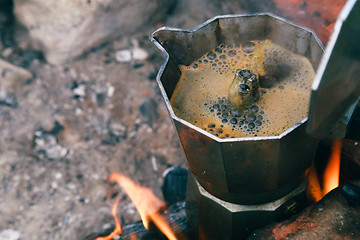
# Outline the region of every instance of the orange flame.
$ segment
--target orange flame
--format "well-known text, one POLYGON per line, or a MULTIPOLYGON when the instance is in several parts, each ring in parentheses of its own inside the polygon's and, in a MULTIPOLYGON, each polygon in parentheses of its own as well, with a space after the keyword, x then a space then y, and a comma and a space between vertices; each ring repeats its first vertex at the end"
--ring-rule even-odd
POLYGON ((342 144, 342 140, 333 140, 331 152, 327 165, 324 170, 323 175, 322 188, 320 185, 320 181, 317 174, 316 168, 314 162, 310 169, 307 187, 306 192, 309 203, 314 203, 318 201, 323 197, 329 192, 335 188, 339 186, 340 165, 340 161, 342 144))
POLYGON ((168 224, 163 217, 159 214, 159 210, 165 208, 166 204, 155 196, 152 191, 148 188, 144 187, 138 185, 130 179, 119 173, 114 172, 109 176, 108 181, 113 182, 117 182, 125 191, 131 200, 133 202, 141 217, 145 228, 148 229, 150 220, 163 232, 168 239, 173 240, 177 239, 175 235, 168 224))
POLYGON ((306 191, 307 198, 310 204, 312 204, 318 201, 323 197, 321 188, 315 164, 313 163, 310 169, 306 191))
POLYGON ((332 150, 328 164, 324 172, 323 181, 323 195, 325 195, 329 192, 335 188, 339 186, 340 161, 341 156, 342 140, 336 139, 333 142, 332 146, 332 150))
POLYGON ((98 237, 95 239, 93 240, 112 240, 115 236, 120 235, 122 231, 121 228, 120 223, 117 217, 117 207, 120 199, 118 196, 112 208, 112 216, 114 217, 115 221, 115 228, 111 234, 105 237, 98 237))

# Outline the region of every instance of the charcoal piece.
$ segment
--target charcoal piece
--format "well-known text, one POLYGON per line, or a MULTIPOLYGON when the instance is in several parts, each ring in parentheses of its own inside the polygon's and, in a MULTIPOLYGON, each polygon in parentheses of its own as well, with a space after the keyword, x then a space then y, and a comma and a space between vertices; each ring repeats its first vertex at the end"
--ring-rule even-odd
POLYGON ((169 205, 173 204, 180 201, 184 201, 186 197, 187 175, 187 170, 184 169, 178 166, 174 167, 171 167, 166 170, 165 171, 163 175, 164 175, 164 182, 162 188, 163 195, 166 202, 169 205))
MULTIPOLYGON (((177 239, 185 239, 189 240, 193 239, 197 239, 195 235, 196 230, 188 224, 188 219, 185 211, 186 209, 186 202, 179 202, 172 205, 166 210, 160 213, 161 215, 169 225, 172 230, 177 237, 177 239)), ((130 240, 134 238, 144 240, 167 240, 166 236, 157 228, 153 222, 150 222, 148 232, 144 227, 142 221, 132 223, 122 226, 122 232, 118 239, 123 240, 130 240)), ((84 240, 92 240, 98 237, 103 236, 107 236, 112 232, 115 227, 113 224, 111 227, 106 229, 100 233, 92 233, 85 237, 84 240)))
POLYGON ((100 93, 96 93, 96 100, 97 104, 99 107, 103 107, 105 105, 106 95, 104 92, 98 92, 100 93))
POLYGON ((64 126, 60 123, 57 121, 55 121, 54 124, 53 128, 49 131, 45 131, 44 129, 44 131, 49 134, 55 135, 59 134, 60 131, 64 130, 64 126))
POLYGON ((150 126, 152 126, 153 122, 154 122, 157 120, 158 116, 157 108, 157 104, 155 100, 151 98, 147 98, 139 107, 139 111, 142 118, 144 122, 150 126))
POLYGON ((348 202, 351 206, 360 206, 360 181, 354 181, 346 183, 345 183, 342 188, 342 193, 348 202))

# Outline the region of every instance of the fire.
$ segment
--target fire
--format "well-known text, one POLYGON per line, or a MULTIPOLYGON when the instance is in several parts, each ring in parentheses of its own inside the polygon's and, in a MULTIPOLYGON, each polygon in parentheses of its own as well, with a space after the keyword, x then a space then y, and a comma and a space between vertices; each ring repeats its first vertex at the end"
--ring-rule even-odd
POLYGON ((337 139, 333 141, 332 150, 328 163, 324 172, 323 179, 323 195, 325 195, 333 189, 339 186, 340 161, 342 144, 342 140, 337 139))
POLYGON ((323 196, 319 180, 317 173, 316 167, 314 163, 313 163, 310 169, 308 180, 308 182, 306 192, 309 203, 314 203, 320 200, 323 196))
MULTIPOLYGON (((159 210, 166 208, 166 204, 155 196, 153 192, 148 188, 137 185, 134 181, 119 173, 114 172, 109 175, 108 182, 117 182, 125 191, 131 200, 134 204, 140 215, 144 226, 147 230, 149 227, 149 222, 152 221, 164 234, 168 239, 172 240, 176 240, 177 238, 170 227, 166 221, 159 212, 159 210)), ((114 232, 108 236, 95 239, 96 240, 110 240, 116 235, 120 234, 121 230, 119 222, 116 217, 116 211, 118 200, 116 201, 116 207, 114 203, 113 210, 113 215, 116 222, 116 226, 114 232)), ((131 236, 131 239, 136 239, 136 236, 131 236)))
POLYGON ((308 183, 306 191, 308 200, 310 203, 314 203, 318 201, 323 197, 329 192, 335 188, 339 186, 340 165, 340 161, 342 144, 342 140, 337 140, 333 140, 331 152, 327 165, 323 173, 322 183, 321 185, 318 177, 316 169, 315 164, 311 165, 309 176, 308 183))
POLYGON ((109 235, 105 237, 99 237, 93 240, 110 240, 114 238, 116 236, 121 234, 121 232, 122 232, 120 223, 117 217, 117 208, 120 198, 118 197, 113 205, 112 210, 112 216, 114 217, 115 221, 115 228, 113 232, 109 235))

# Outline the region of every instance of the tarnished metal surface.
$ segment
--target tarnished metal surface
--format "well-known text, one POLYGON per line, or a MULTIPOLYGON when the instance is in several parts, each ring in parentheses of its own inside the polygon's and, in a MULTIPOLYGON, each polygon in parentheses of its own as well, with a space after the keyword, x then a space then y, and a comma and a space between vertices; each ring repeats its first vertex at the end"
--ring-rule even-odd
POLYGON ((275 201, 263 204, 253 205, 247 205, 235 204, 224 201, 214 196, 205 190, 195 179, 190 172, 188 179, 187 208, 188 217, 191 226, 195 227, 199 223, 199 239, 244 239, 257 228, 263 227, 269 223, 276 221, 282 220, 298 212, 304 208, 306 204, 306 199, 305 190, 306 180, 289 194, 275 201))
POLYGON ((312 88, 311 102, 309 116, 308 133, 323 138, 330 136, 337 138, 344 138, 349 119, 354 109, 351 105, 356 101, 360 94, 360 2, 355 0, 349 0, 345 6, 339 16, 319 66, 312 88))
POLYGON ((256 204, 268 202, 282 197, 294 190, 303 179, 305 172, 310 166, 316 146, 316 141, 305 133, 304 125, 306 118, 283 133, 276 136, 221 139, 181 119, 174 114, 169 100, 181 75, 178 65, 188 65, 201 56, 221 44, 228 45, 245 42, 251 40, 262 40, 269 39, 273 42, 295 53, 306 56, 310 61, 314 69, 317 69, 322 53, 322 44, 311 30, 289 22, 271 14, 257 14, 255 15, 229 15, 216 17, 193 29, 187 30, 163 27, 152 34, 152 41, 165 53, 165 60, 158 73, 157 80, 162 94, 179 136, 192 172, 200 183, 207 191, 224 200, 235 203, 248 204, 256 204))

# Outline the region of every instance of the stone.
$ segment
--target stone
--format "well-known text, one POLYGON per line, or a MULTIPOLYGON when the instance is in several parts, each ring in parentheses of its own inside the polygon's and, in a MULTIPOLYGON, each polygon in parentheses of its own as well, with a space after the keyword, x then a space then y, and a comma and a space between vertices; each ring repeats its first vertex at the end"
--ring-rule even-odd
POLYGON ((7 229, 0 232, 0 240, 16 240, 20 239, 20 232, 12 229, 7 229))
POLYGON ((124 62, 130 62, 132 58, 132 54, 130 50, 126 49, 122 49, 124 50, 120 50, 116 52, 116 56, 115 57, 117 61, 121 63, 124 62))
POLYGON ((96 0, 66 0, 62 1, 52 0, 14 0, 14 10, 17 20, 27 28, 34 48, 43 52, 45 57, 48 62, 56 65, 62 65, 104 42, 108 41, 144 30, 155 28, 150 24, 155 24, 163 19, 168 11, 173 5, 176 0, 138 0, 126 1, 108 0, 104 1, 96 0))
POLYGON ((5 105, 12 108, 17 108, 17 91, 31 79, 33 78, 33 74, 29 71, 23 68, 10 63, 4 60, 0 59, 0 105, 5 105))
POLYGON ((21 67, 15 65, 4 60, 0 58, 0 89, 8 91, 15 90, 13 89, 17 87, 16 86, 25 84, 27 80, 29 80, 33 78, 33 74, 29 71, 21 67))
POLYGON ((360 239, 360 205, 356 206, 349 204, 346 194, 344 194, 344 186, 340 186, 329 193, 319 201, 313 205, 308 207, 297 215, 287 220, 277 223, 270 224, 264 228, 256 230, 247 240, 261 240, 294 239, 298 240, 317 239, 360 239))
POLYGON ((46 160, 44 159, 53 160, 59 160, 65 157, 69 153, 68 149, 59 144, 59 139, 58 135, 64 128, 57 120, 51 130, 47 130, 42 127, 36 128, 33 134, 33 145, 32 143, 34 155, 40 160, 46 160))
POLYGON ((118 62, 122 63, 129 62, 141 62, 146 60, 149 56, 148 52, 144 49, 140 47, 139 48, 139 43, 136 39, 132 39, 132 48, 130 49, 122 49, 116 52, 115 54, 115 58, 118 62))

